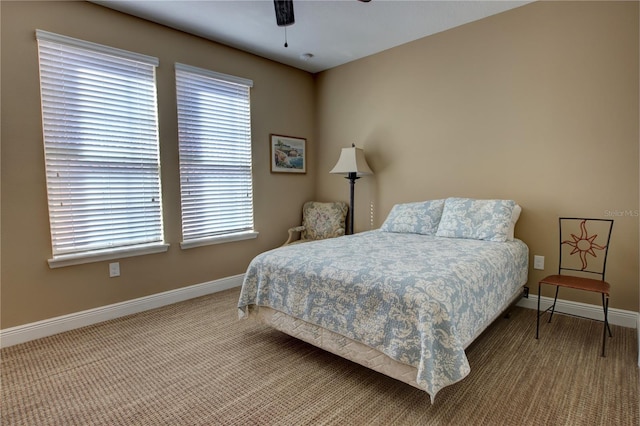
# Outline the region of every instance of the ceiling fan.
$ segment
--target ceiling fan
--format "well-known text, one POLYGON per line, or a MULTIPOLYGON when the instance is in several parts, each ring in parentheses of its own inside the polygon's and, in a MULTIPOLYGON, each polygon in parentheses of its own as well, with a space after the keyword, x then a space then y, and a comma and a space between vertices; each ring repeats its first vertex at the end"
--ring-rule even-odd
MULTIPOLYGON (((295 23, 295 19, 293 5, 293 0, 274 0, 274 4, 277 26, 285 27, 285 42, 284 47, 288 47, 288 44, 286 40, 286 27, 291 25, 295 23)), ((372 0, 358 0, 358 1, 367 3, 372 0)))
POLYGON ((275 13, 276 17, 277 26, 287 26, 292 25, 295 21, 293 6, 293 0, 274 0, 275 13))

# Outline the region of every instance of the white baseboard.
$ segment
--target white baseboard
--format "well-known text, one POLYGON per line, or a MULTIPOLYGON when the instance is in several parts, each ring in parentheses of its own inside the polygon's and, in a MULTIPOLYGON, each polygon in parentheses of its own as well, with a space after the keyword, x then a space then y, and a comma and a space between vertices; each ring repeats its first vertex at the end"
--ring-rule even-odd
MULTIPOLYGON (((232 288, 241 286, 244 274, 238 275, 127 301, 75 313, 10 328, 0 330, 0 347, 7 347, 39 338, 44 337, 132 314, 164 306, 232 288)), ((559 299, 555 311, 598 320, 602 320, 602 307, 593 305, 559 299)), ((630 328, 637 328, 640 343, 640 313, 611 308, 609 308, 609 323, 630 328)), ((528 299, 524 298, 519 301, 518 306, 533 309, 537 309, 537 295, 530 294, 528 299)), ((545 309, 552 304, 552 298, 542 296, 541 301, 541 309, 545 309)))
POLYGON ((169 291, 101 307, 18 326, 0 330, 0 347, 7 347, 39 338, 48 336, 120 317, 164 306, 213 293, 240 286, 242 285, 244 274, 243 274, 169 291))
MULTIPOLYGON (((603 317, 603 311, 602 306, 570 301, 566 300, 558 299, 556 306, 556 313, 563 313, 602 321, 603 317)), ((622 310, 621 309, 609 308, 608 313, 608 319, 610 324, 617 325, 629 328, 638 328, 640 319, 637 312, 622 310)), ((537 304, 538 296, 530 293, 529 298, 524 298, 519 301, 517 306, 533 309, 537 309, 537 304)), ((540 310, 546 309, 553 304, 553 298, 542 296, 540 299, 541 305, 540 310)))

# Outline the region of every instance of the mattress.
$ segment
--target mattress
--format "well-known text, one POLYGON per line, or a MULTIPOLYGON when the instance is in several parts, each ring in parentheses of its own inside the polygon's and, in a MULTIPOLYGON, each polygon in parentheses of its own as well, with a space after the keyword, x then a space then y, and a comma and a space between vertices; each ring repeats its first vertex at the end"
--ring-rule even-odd
POLYGON ((464 350, 513 300, 527 281, 528 249, 522 241, 493 242, 412 234, 384 232, 376 230, 334 239, 275 249, 257 256, 250 264, 245 277, 238 306, 240 318, 269 315, 268 321, 281 330, 335 353, 387 374, 426 391, 433 399, 439 390, 464 378, 471 371, 464 350))

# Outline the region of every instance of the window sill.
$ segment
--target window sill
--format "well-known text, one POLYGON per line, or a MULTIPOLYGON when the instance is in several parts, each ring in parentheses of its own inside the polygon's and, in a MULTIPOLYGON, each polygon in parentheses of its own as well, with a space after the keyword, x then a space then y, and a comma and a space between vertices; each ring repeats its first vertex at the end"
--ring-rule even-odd
POLYGON ((142 246, 104 250, 93 252, 56 256, 48 261, 50 269, 82 264, 129 257, 145 255, 165 252, 169 249, 169 244, 161 243, 155 243, 142 246))
POLYGON ((249 231, 245 232, 224 235, 191 240, 187 241, 183 241, 180 245, 182 249, 187 249, 204 246, 224 243, 258 238, 257 237, 259 233, 256 231, 249 231))

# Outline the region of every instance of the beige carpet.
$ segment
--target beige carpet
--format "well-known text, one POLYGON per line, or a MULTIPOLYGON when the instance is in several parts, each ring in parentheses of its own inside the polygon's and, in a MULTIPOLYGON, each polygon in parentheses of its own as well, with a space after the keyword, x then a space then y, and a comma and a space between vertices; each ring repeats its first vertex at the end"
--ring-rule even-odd
POLYGON ((238 321, 235 305, 240 290, 234 289, 4 349, 1 353, 1 425, 325 425, 639 425, 637 347, 636 330, 612 326, 614 337, 608 340, 607 358, 599 357, 601 326, 598 322, 558 315, 552 324, 543 324, 540 341, 535 341, 535 311, 516 307, 510 319, 500 319, 467 350, 472 372, 466 379, 441 391, 432 406, 426 393, 250 321, 238 321))

